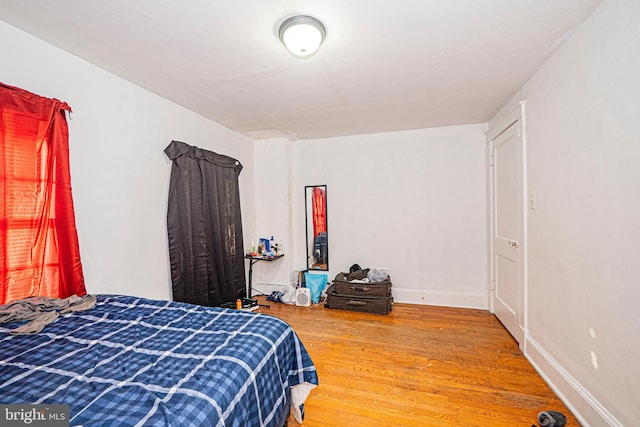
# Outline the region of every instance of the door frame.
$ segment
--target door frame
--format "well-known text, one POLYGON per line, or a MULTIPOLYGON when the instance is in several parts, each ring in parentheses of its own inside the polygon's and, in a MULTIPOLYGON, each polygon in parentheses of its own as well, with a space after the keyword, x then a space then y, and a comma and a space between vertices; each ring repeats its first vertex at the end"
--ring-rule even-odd
POLYGON ((491 313, 495 314, 494 305, 495 283, 495 259, 493 239, 495 228, 495 205, 493 161, 493 141, 512 125, 519 126, 518 133, 521 138, 521 190, 522 194, 521 219, 521 225, 522 239, 519 252, 520 272, 522 287, 519 304, 523 311, 519 315, 519 326, 522 331, 522 342, 518 342, 520 349, 525 353, 528 336, 528 218, 529 200, 527 188, 526 135, 526 120, 525 111, 526 101, 518 101, 502 118, 489 124, 487 134, 488 180, 488 201, 489 213, 488 217, 489 227, 488 246, 489 268, 488 299, 488 306, 491 313))

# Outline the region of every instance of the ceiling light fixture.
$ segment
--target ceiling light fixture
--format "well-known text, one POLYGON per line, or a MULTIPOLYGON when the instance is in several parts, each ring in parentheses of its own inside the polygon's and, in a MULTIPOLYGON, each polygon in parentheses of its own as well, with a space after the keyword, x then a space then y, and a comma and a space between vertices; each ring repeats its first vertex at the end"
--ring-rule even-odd
POLYGON ((305 15, 297 15, 287 19, 280 25, 279 32, 279 38, 292 55, 298 58, 303 59, 311 57, 318 49, 324 40, 326 35, 326 30, 323 24, 317 19, 313 17, 305 15))

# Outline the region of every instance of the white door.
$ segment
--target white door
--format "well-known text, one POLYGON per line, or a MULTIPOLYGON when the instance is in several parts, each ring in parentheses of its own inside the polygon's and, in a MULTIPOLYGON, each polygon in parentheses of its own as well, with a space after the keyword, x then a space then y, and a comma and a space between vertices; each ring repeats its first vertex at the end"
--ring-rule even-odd
POLYGON ((522 237, 523 233, 523 197, 522 136, 521 119, 519 119, 491 141, 493 197, 492 235, 493 251, 492 255, 493 269, 493 288, 491 293, 493 312, 522 347, 524 335, 524 298, 522 265, 523 261, 522 237))

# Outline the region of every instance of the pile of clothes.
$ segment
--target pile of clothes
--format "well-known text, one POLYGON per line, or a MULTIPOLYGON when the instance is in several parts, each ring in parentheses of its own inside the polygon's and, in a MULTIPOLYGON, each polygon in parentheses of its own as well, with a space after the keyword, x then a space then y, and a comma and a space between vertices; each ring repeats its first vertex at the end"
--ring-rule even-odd
POLYGON ((36 334, 42 330, 45 326, 53 322, 61 315, 71 312, 83 311, 88 310, 95 306, 97 298, 93 295, 85 295, 81 297, 76 295, 73 295, 67 298, 56 298, 39 296, 22 299, 0 306, 0 324, 23 321, 30 321, 10 331, 11 334, 36 334))
POLYGON ((391 280, 390 279, 387 269, 379 267, 373 268, 372 269, 368 268, 362 269, 357 263, 351 266, 349 273, 340 273, 335 277, 335 281, 358 283, 379 283, 391 280))

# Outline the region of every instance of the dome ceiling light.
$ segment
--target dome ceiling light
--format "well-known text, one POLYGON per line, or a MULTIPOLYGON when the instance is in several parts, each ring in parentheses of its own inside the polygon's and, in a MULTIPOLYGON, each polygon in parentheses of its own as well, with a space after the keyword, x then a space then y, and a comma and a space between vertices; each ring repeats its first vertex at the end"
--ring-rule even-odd
POLYGON ((279 38, 292 55, 298 58, 303 59, 311 57, 318 49, 324 40, 326 35, 326 30, 323 24, 317 19, 313 17, 305 15, 297 15, 287 19, 280 25, 279 32, 279 38))

